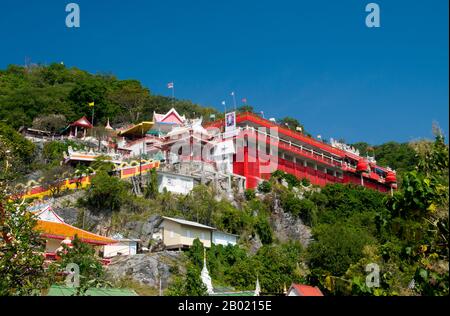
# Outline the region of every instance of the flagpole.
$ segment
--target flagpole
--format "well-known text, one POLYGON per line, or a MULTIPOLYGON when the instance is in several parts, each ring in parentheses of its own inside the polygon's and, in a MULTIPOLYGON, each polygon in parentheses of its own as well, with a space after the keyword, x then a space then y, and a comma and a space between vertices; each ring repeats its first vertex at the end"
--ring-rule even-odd
POLYGON ((233 91, 231 94, 233 98, 234 109, 236 112, 236 101, 235 94, 233 91))
POLYGON ((172 107, 174 107, 174 101, 175 95, 174 90, 175 92, 174 83, 172 80, 172 107))
POLYGON ((93 106, 92 109, 92 124, 94 127, 94 110, 95 106, 93 106))

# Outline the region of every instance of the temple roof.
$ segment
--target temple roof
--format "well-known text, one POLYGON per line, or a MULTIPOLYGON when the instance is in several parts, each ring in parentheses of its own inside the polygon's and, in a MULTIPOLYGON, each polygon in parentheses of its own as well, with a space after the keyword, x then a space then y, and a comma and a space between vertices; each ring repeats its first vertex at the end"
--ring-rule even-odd
POLYGON ((42 220, 38 220, 36 225, 35 230, 39 231, 43 237, 54 239, 59 239, 63 240, 68 237, 72 239, 77 235, 80 240, 86 243, 101 245, 116 243, 117 241, 113 239, 95 234, 81 229, 70 225, 66 223, 46 221, 42 220))
POLYGON ((185 121, 185 117, 180 115, 174 108, 172 108, 165 114, 159 114, 155 112, 154 111, 153 117, 153 121, 156 123, 162 123, 179 124, 183 123, 185 121))
POLYGON ((68 237, 72 239, 77 235, 81 240, 81 241, 92 244, 103 245, 109 244, 117 242, 116 240, 89 232, 65 223, 62 218, 57 215, 51 208, 50 204, 46 204, 42 206, 37 205, 38 211, 29 210, 37 215, 38 219, 35 228, 36 230, 40 231, 42 236, 49 238, 62 240, 68 237))
POLYGON ((70 124, 70 126, 76 126, 86 128, 93 128, 93 126, 90 122, 86 117, 87 116, 84 116, 82 117, 76 121, 70 124))
POLYGON ((154 123, 149 121, 144 121, 140 123, 139 123, 119 132, 118 135, 123 136, 140 136, 144 135, 153 127, 154 123))

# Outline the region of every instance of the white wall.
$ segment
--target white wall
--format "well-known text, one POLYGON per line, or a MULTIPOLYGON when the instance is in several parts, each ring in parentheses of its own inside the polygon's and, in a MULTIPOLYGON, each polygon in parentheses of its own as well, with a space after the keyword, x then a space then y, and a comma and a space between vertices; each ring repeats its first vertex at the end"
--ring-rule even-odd
POLYGON ((225 246, 230 244, 231 245, 236 245, 237 243, 237 236, 232 235, 217 231, 213 231, 213 243, 217 245, 223 245, 225 246))
POLYGON ((181 194, 187 194, 193 189, 194 185, 194 178, 183 177, 175 175, 172 175, 160 173, 158 175, 158 188, 159 192, 163 192, 165 187, 169 192, 181 194))
POLYGON ((133 255, 137 253, 137 242, 135 241, 121 241, 114 244, 104 246, 104 254, 103 256, 107 258, 109 257, 113 257, 118 255, 118 253, 121 253, 121 255, 133 255))

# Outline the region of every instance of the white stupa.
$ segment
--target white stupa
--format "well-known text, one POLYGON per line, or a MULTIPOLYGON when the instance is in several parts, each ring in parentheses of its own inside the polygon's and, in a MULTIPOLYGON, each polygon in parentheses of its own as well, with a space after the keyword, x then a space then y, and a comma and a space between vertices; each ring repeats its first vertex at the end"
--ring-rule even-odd
POLYGON ((259 278, 257 275, 256 285, 255 292, 254 291, 254 296, 259 296, 261 291, 260 287, 259 278))
POLYGON ((206 287, 207 288, 207 292, 210 296, 210 294, 214 294, 211 278, 207 269, 206 262, 206 250, 204 247, 204 263, 203 268, 201 272, 201 279, 203 283, 206 287))

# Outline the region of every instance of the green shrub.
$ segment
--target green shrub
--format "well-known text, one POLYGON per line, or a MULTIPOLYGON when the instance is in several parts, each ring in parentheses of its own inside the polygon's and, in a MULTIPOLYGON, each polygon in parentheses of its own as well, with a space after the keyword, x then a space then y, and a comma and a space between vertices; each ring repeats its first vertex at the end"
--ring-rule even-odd
POLYGON ((270 182, 268 181, 264 181, 258 185, 258 191, 264 193, 268 193, 272 190, 272 186, 270 182))
POLYGON ((363 257, 363 246, 374 243, 374 238, 365 231, 357 227, 347 225, 343 222, 339 222, 334 224, 326 224, 316 227, 313 232, 314 241, 309 245, 307 250, 308 254, 309 265, 311 269, 316 270, 317 274, 329 273, 335 276, 343 275, 351 265, 363 257))
POLYGON ((246 189, 244 193, 246 200, 250 201, 251 200, 255 198, 256 196, 256 194, 254 190, 252 189, 246 189))
POLYGON ((255 229, 263 244, 271 244, 273 241, 273 233, 270 225, 268 221, 267 217, 261 216, 259 216, 257 221, 255 225, 255 229))
POLYGON ((119 210, 124 201, 128 198, 127 184, 118 178, 117 177, 109 176, 106 172, 102 170, 93 177, 91 186, 88 191, 84 200, 85 205, 97 211, 115 211, 119 210))

